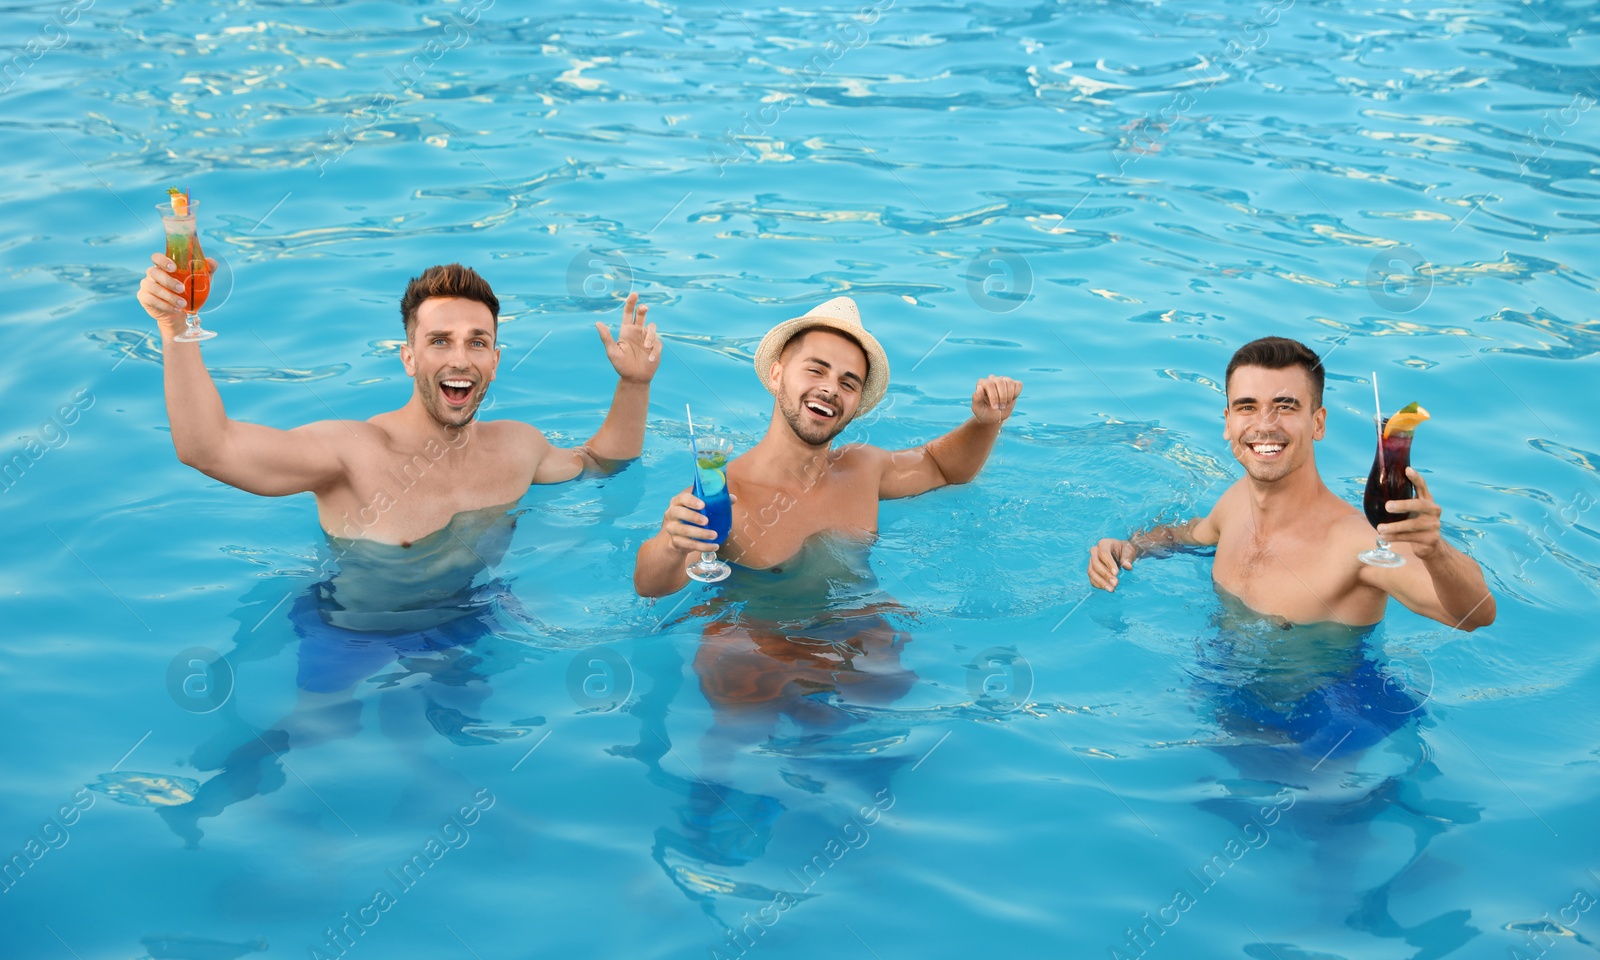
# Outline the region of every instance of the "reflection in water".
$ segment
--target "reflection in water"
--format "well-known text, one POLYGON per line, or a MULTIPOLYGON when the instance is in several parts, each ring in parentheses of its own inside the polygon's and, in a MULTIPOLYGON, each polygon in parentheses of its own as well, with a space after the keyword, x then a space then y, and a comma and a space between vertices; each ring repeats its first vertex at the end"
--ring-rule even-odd
POLYGON ((241 721, 231 700, 222 709, 227 728, 197 748, 190 760, 196 769, 217 771, 194 790, 191 801, 163 806, 158 813, 189 847, 199 846, 202 819, 216 817, 234 803, 277 790, 286 783, 284 753, 351 736, 360 732, 363 701, 356 696, 363 681, 377 685, 383 733, 398 744, 417 768, 417 784, 430 793, 462 780, 427 757, 419 742, 431 732, 461 746, 485 745, 527 735, 543 718, 528 718, 507 726, 492 726, 479 719, 489 676, 511 668, 531 655, 525 643, 496 643, 496 638, 527 631, 532 622, 504 580, 481 577, 505 555, 517 518, 501 506, 457 514, 446 527, 406 547, 329 537, 323 579, 283 596, 281 581, 269 581, 245 599, 235 649, 226 656, 236 671, 243 662, 270 659, 298 638, 297 700, 292 712, 261 732, 241 721), (292 636, 270 618, 286 601, 292 636))
POLYGON ((642 650, 636 665, 651 683, 631 710, 641 723, 640 742, 626 751, 647 766, 649 781, 677 795, 675 823, 657 829, 652 854, 672 882, 722 929, 713 956, 743 955, 791 907, 815 895, 830 868, 870 841, 870 829, 894 802, 890 779, 911 757, 898 750, 910 731, 849 712, 849 706, 884 706, 905 695, 917 678, 899 659, 908 637, 891 619, 904 610, 880 589, 868 566, 868 544, 818 535, 776 572, 737 567, 715 597, 690 615, 707 618, 693 658, 693 671, 712 712, 712 724, 700 739, 699 769, 692 768, 669 742, 667 714, 683 680, 683 654, 663 643, 642 650))
POLYGON ((1423 798, 1420 785, 1438 776, 1421 732, 1432 724, 1423 708, 1430 690, 1416 688, 1395 662, 1380 662, 1379 627, 1350 628, 1336 624, 1296 625, 1258 614, 1219 588, 1222 605, 1215 636, 1199 643, 1193 683, 1204 713, 1226 737, 1214 750, 1234 766, 1241 778, 1223 783, 1225 794, 1198 805, 1239 828, 1243 837, 1265 836, 1258 815, 1264 803, 1279 807, 1271 837, 1286 828, 1307 842, 1316 868, 1300 875, 1325 924, 1342 924, 1372 936, 1401 940, 1417 950, 1417 958, 1442 956, 1479 934, 1466 910, 1450 911, 1411 926, 1401 925, 1390 913, 1391 892, 1422 862, 1431 839, 1453 826, 1478 820, 1477 805, 1423 798), (1409 851, 1380 843, 1372 829, 1378 822, 1403 825, 1414 837, 1409 851), (1384 880, 1369 884, 1374 862, 1384 880))

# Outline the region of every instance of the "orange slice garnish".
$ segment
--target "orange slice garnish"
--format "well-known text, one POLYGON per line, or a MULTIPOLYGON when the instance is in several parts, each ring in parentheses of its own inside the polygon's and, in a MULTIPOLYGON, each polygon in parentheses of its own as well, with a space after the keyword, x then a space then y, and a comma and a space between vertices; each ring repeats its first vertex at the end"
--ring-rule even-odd
POLYGON ((1431 418, 1428 412, 1416 404, 1412 403, 1389 419, 1384 428, 1383 437, 1387 438, 1396 433, 1411 434, 1420 423, 1431 418))

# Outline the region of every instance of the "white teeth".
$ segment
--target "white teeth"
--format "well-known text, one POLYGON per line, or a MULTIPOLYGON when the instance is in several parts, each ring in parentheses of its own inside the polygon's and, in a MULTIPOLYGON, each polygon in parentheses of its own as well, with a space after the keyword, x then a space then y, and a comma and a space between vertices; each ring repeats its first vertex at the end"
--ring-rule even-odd
POLYGON ((1252 444, 1251 447, 1257 454, 1264 455, 1274 454, 1282 451, 1284 447, 1282 444, 1252 444))
POLYGON ((462 380, 447 380, 442 382, 443 386, 466 389, 471 387, 471 382, 462 380))
POLYGON ((824 404, 814 401, 808 401, 806 404, 807 408, 824 416, 831 417, 835 415, 835 411, 830 407, 824 404))

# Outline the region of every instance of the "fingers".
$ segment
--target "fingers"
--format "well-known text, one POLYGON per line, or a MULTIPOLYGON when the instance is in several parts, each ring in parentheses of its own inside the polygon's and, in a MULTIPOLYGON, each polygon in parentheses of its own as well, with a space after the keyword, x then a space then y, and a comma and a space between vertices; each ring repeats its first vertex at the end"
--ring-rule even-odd
POLYGON ((1440 526, 1437 516, 1425 516, 1411 517, 1405 520, 1380 524, 1375 528, 1379 536, 1386 541, 1416 541, 1438 539, 1440 526))
POLYGON ((1412 482, 1416 489, 1418 499, 1431 501, 1432 498, 1425 480, 1419 472, 1413 467, 1408 466, 1406 470, 1406 475, 1412 482))
POLYGON ((716 548, 716 533, 708 528, 709 518, 699 511, 704 510, 704 503, 689 491, 684 491, 674 497, 663 517, 662 531, 668 536, 674 548, 682 552, 692 552, 716 548))
POLYGON ((1119 578, 1119 569, 1131 569, 1133 556, 1131 545, 1124 541, 1108 538, 1102 540, 1092 548, 1088 570, 1088 575, 1092 585, 1110 592, 1115 591, 1119 578))
POLYGON ((1386 502, 1386 507, 1391 514, 1402 515, 1409 514, 1439 516, 1443 510, 1434 500, 1417 498, 1404 500, 1391 500, 1386 502))
POLYGON ((1022 389, 1022 383, 1008 377, 991 375, 979 380, 974 391, 973 403, 981 403, 996 411, 1007 411, 1014 404, 1022 389))
POLYGON ((602 321, 597 321, 595 325, 604 345, 608 352, 616 346, 616 341, 611 333, 607 324, 602 321))
POLYGON ((626 299, 624 307, 624 317, 623 322, 624 326, 642 323, 644 310, 638 311, 638 316, 637 321, 635 318, 638 296, 637 292, 631 292, 626 299))
MULTIPOLYGON (((141 281, 137 299, 153 317, 183 311, 186 306, 182 282, 160 266, 152 266, 141 281)), ((161 260, 170 263, 162 256, 161 260)))
MULTIPOLYGON (((657 334, 655 323, 649 323, 645 329, 644 349, 647 353, 647 359, 651 362, 655 362, 659 356, 658 348, 660 344, 657 334)), ((645 308, 641 308, 641 318, 643 317, 645 308)))

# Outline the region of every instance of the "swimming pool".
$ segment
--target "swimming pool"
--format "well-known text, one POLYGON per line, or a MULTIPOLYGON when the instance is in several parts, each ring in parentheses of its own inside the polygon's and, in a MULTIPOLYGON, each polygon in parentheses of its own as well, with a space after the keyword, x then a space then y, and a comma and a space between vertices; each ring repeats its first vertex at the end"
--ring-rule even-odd
POLYGON ((996 951, 1074 956, 1420 957, 1583 956, 1599 941, 1595 717, 1600 444, 1585 402, 1593 393, 1597 13, 1561 3, 917 4, 891 0, 808 9, 603 3, 527 9, 500 4, 116 5, 104 1, 9 10, 4 77, 9 295, 4 654, 5 770, 0 852, 23 855, 0 895, 0 955, 34 957, 953 956, 996 951), (486 563, 430 645, 344 650, 312 620, 330 559, 309 498, 259 499, 214 483, 176 462, 166 430, 158 354, 132 292, 160 230, 151 208, 174 183, 199 197, 206 248, 229 266, 205 322, 221 334, 204 349, 232 416, 273 425, 376 414, 404 401, 396 302, 407 278, 435 261, 476 264, 501 295, 504 359, 488 416, 522 417, 569 444, 594 431, 610 378, 591 326, 637 288, 668 341, 643 460, 615 477, 531 490, 508 516, 461 519, 486 563), (845 438, 907 447, 959 423, 976 376, 1008 373, 1027 388, 978 482, 887 505, 870 555, 841 554, 874 614, 804 621, 805 597, 774 597, 763 669, 800 674, 814 693, 773 713, 738 709, 743 690, 772 678, 718 667, 719 591, 699 587, 651 604, 628 590, 633 553, 686 478, 684 402, 747 450, 771 404, 748 365, 764 330, 832 295, 853 295, 895 368, 888 400, 845 438), (1454 542, 1482 562, 1500 601, 1494 626, 1458 635, 1395 607, 1353 661, 1231 614, 1211 589, 1203 555, 1140 563, 1115 595, 1088 594, 1085 551, 1100 536, 1205 508, 1238 472, 1221 437, 1221 373, 1234 347, 1269 332, 1301 338, 1328 357, 1329 434, 1318 455, 1330 487, 1355 502, 1371 457, 1369 373, 1379 370, 1387 405, 1419 399, 1434 413, 1415 446, 1454 542), (318 656, 356 665, 349 688, 316 690, 318 656), (1339 720, 1368 734, 1332 743, 1339 720))

